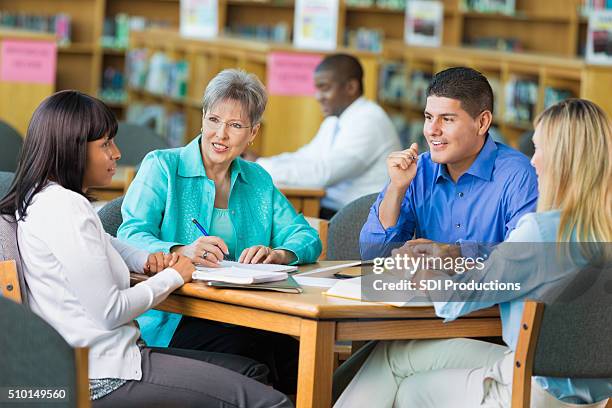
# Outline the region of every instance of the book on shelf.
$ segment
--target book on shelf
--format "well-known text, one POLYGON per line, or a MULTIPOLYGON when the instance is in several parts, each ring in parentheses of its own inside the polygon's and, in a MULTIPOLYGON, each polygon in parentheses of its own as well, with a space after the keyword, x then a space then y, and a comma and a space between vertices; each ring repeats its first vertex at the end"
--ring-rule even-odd
POLYGON ((442 44, 442 36, 444 16, 443 2, 439 1, 417 0, 411 0, 407 2, 405 20, 405 31, 404 38, 406 43, 412 45, 438 47, 442 44))
POLYGON ((350 48, 366 51, 377 52, 381 52, 382 50, 384 39, 384 31, 380 29, 371 29, 363 27, 360 27, 355 30, 349 30, 345 31, 345 45, 350 48))
POLYGON ((134 49, 129 52, 127 57, 126 68, 128 79, 128 83, 131 88, 143 90, 156 95, 163 95, 175 99, 184 99, 187 94, 187 90, 189 75, 189 63, 184 60, 173 61, 165 52, 159 51, 154 52, 149 59, 147 50, 139 49, 134 49))
POLYGON ((225 28, 226 35, 274 42, 283 43, 288 43, 290 39, 290 28, 286 22, 280 22, 273 25, 259 24, 255 25, 249 24, 234 24, 225 28))
POLYGON ((104 69, 101 83, 102 87, 99 92, 99 97, 106 102, 113 103, 125 103, 127 99, 127 95, 124 84, 124 71, 109 66, 104 69))
POLYGON ((379 8, 387 9, 392 10, 404 10, 406 6, 406 0, 345 0, 346 6, 351 7, 371 7, 375 6, 379 8))
POLYGON ((45 14, 40 14, 6 11, 0 11, 0 27, 14 29, 22 29, 31 31, 51 33, 55 35, 57 39, 57 44, 61 46, 68 46, 71 42, 72 24, 70 14, 60 13, 51 15, 45 14))
POLYGON ((572 91, 570 90, 551 87, 545 87, 544 104, 545 109, 556 104, 557 103, 574 96, 572 91))
POLYGON ((379 70, 379 99, 382 101, 396 103, 400 104, 406 101, 406 91, 408 87, 408 82, 406 68, 405 64, 401 62, 389 61, 381 64, 379 70))
POLYGON ((462 10, 467 11, 472 11, 482 13, 498 13, 507 14, 511 15, 515 13, 515 0, 462 0, 461 4, 462 10))
POLYGON ((586 51, 586 61, 592 64, 612 65, 612 9, 598 11, 590 14, 588 24, 588 29, 586 51))
POLYGON ((587 17, 594 13, 600 12, 601 11, 608 10, 612 9, 612 0, 582 0, 579 7, 581 15, 587 17))
POLYGON ((139 90, 144 89, 147 77, 149 60, 148 57, 148 51, 145 49, 132 49, 127 53, 125 66, 128 86, 133 89, 137 89, 139 90))
POLYGON ((504 120, 511 123, 531 123, 534 118, 538 95, 538 84, 536 80, 514 77, 507 82, 505 88, 506 99, 504 120))
POLYGON ((184 36, 198 38, 210 38, 215 37, 218 33, 218 24, 219 4, 219 0, 180 0, 180 33, 184 36))
POLYGON ((157 104, 130 103, 127 109, 126 116, 126 121, 132 123, 149 127, 161 136, 167 143, 169 147, 178 147, 183 146, 185 141, 186 123, 185 114, 180 111, 168 112, 163 105, 157 104))
POLYGON ((102 47, 116 49, 127 49, 129 42, 129 36, 131 31, 142 31, 151 28, 167 28, 173 26, 169 20, 160 19, 152 20, 142 16, 130 15, 123 13, 116 14, 118 15, 106 17, 103 24, 103 32, 100 41, 102 47))
POLYGON ((337 46, 337 40, 339 9, 339 0, 295 0, 294 17, 294 32, 293 43, 296 48, 327 50, 334 50, 337 46))
POLYGON ((418 70, 413 70, 410 75, 410 80, 408 83, 406 98, 407 102, 415 106, 425 108, 427 100, 427 90, 433 77, 431 73, 418 70))

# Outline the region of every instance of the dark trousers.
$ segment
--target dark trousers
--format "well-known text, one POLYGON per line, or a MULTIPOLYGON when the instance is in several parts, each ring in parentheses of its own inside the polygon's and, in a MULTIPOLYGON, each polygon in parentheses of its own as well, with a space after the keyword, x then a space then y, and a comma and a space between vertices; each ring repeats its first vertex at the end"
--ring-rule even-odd
POLYGON ((294 406, 286 396, 270 387, 245 376, 250 375, 264 380, 267 370, 262 365, 246 358, 235 356, 191 350, 145 348, 142 352, 142 377, 140 381, 133 380, 98 400, 91 402, 94 408, 146 407, 151 408, 182 407, 231 408, 289 408, 294 406))
POLYGON ((299 348, 299 342, 291 336, 255 329, 221 323, 213 321, 183 316, 169 346, 175 348, 201 350, 212 352, 227 353, 247 357, 267 366, 270 370, 269 379, 274 388, 286 394, 296 394, 299 348))

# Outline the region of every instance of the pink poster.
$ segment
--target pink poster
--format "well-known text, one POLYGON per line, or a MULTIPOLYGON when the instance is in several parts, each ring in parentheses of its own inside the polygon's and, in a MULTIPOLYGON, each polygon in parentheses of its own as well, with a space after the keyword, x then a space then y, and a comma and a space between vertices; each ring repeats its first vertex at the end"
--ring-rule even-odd
POLYGON ((315 67, 317 66, 322 59, 321 55, 278 52, 268 53, 267 64, 267 86, 268 90, 271 95, 308 96, 313 96, 315 92, 313 77, 315 67))
POLYGON ((57 51, 55 42, 41 41, 19 40, 6 40, 1 43, 0 58, 0 81, 51 84, 55 83, 57 51))

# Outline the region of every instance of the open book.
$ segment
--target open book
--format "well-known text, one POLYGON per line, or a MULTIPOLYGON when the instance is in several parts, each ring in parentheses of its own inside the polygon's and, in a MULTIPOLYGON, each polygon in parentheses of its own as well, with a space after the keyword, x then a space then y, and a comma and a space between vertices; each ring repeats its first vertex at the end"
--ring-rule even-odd
POLYGON ((297 267, 293 266, 270 264, 245 264, 229 261, 221 261, 221 268, 209 268, 198 266, 192 276, 194 280, 212 281, 239 284, 250 284, 279 281, 287 279, 288 273, 297 270, 297 267))
MULTIPOLYGON (((368 302, 370 300, 362 298, 361 276, 354 278, 340 280, 325 292, 323 294, 330 296, 362 301, 368 302)), ((429 301, 419 301, 407 299, 408 300, 403 302, 385 301, 374 301, 372 302, 386 304, 398 307, 424 307, 434 305, 429 301)), ((426 296, 418 291, 413 297, 413 298, 426 296)))

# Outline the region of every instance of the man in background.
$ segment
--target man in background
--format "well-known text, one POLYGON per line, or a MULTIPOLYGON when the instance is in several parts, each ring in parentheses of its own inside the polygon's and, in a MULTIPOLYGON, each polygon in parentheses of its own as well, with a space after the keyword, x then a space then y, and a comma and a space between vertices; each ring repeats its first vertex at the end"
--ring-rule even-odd
POLYGON ((321 217, 328 219, 348 203, 364 195, 380 191, 387 181, 386 158, 391 152, 400 149, 400 142, 396 131, 390 119, 381 107, 363 96, 363 68, 355 57, 344 54, 335 54, 327 57, 315 68, 314 79, 316 90, 316 99, 320 104, 325 118, 313 140, 295 152, 281 154, 273 157, 259 158, 252 153, 247 153, 244 158, 254 160, 270 173, 275 183, 284 185, 317 187, 324 188, 326 193, 321 202, 321 217))

